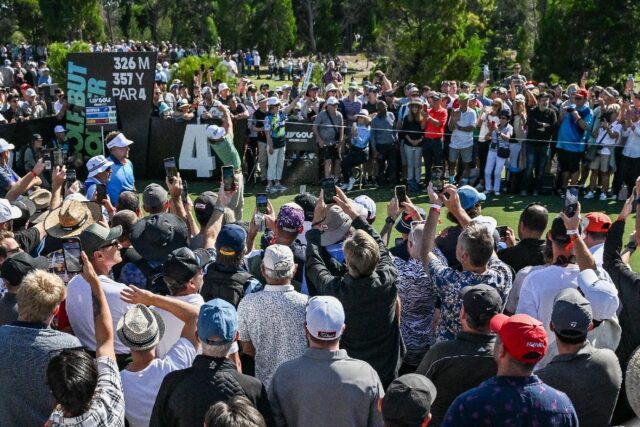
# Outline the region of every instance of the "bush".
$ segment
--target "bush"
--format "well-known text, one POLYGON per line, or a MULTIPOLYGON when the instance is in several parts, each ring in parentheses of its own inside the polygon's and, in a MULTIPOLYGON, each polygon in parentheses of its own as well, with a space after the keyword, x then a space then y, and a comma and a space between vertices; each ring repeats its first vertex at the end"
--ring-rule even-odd
POLYGON ((64 88, 66 90, 67 60, 67 53, 91 52, 90 44, 82 41, 75 41, 68 47, 63 43, 56 42, 52 43, 48 46, 48 55, 49 53, 47 64, 51 71, 53 82, 64 88))
POLYGON ((215 54, 205 56, 188 56, 179 61, 177 69, 174 74, 174 77, 180 80, 190 88, 192 87, 195 75, 201 70, 201 64, 204 64, 205 70, 212 68, 213 72, 211 79, 212 81, 219 80, 226 82, 230 88, 234 89, 237 81, 232 75, 228 73, 227 67, 222 63, 222 59, 215 54))

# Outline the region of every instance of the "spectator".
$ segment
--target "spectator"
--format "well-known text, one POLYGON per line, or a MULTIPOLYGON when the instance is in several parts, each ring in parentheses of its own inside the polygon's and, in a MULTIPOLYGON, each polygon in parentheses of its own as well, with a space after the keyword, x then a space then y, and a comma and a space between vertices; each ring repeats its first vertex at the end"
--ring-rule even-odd
POLYGON ((496 374, 497 367, 493 355, 496 339, 489 329, 489 323, 492 317, 500 312, 502 307, 502 301, 497 291, 492 287, 485 285, 463 287, 462 294, 462 308, 460 314, 461 330, 454 340, 440 342, 431 347, 422 360, 415 373, 427 376, 440 391, 432 406, 433 417, 431 422, 432 426, 438 426, 443 422, 445 413, 457 396, 478 385, 496 374))
POLYGON ((559 354, 552 359, 547 366, 535 373, 541 380, 552 387, 567 393, 576 410, 581 426, 599 426, 610 425, 615 405, 622 381, 622 374, 618 360, 613 351, 606 349, 597 349, 591 346, 587 338, 587 333, 593 326, 591 304, 576 289, 568 288, 561 291, 555 298, 551 318, 551 328, 555 335, 559 354), (584 376, 584 372, 588 372, 588 377, 584 376))
POLYGON ((111 177, 107 185, 107 192, 111 201, 117 201, 121 192, 126 191, 135 191, 135 181, 132 162, 128 158, 129 156, 130 146, 133 142, 125 137, 124 133, 118 132, 113 132, 106 136, 105 141, 107 147, 110 151, 110 155, 107 160, 113 161, 111 177))
POLYGON ((47 270, 49 265, 48 260, 44 257, 33 258, 28 254, 24 252, 19 252, 5 260, 0 268, 1 274, 6 291, 0 300, 0 326, 11 324, 18 319, 19 312, 17 302, 17 295, 19 291, 21 282, 26 275, 32 271, 39 270, 47 270))
POLYGON ((197 325, 197 335, 202 348, 202 354, 196 356, 192 367, 170 373, 164 378, 153 408, 150 425, 159 427, 179 425, 184 426, 194 426, 203 424, 207 411, 211 405, 221 401, 226 401, 238 395, 247 397, 271 426, 272 420, 271 410, 265 388, 258 379, 239 373, 233 363, 227 358, 229 350, 238 339, 238 321, 235 308, 225 300, 214 299, 204 304, 200 309, 197 325))
POLYGON ((205 416, 204 427, 239 427, 240 425, 244 427, 267 427, 263 417, 247 398, 243 396, 235 396, 226 401, 221 401, 216 403, 210 407, 205 416))
POLYGON ((321 158, 324 158, 324 178, 339 177, 341 169, 341 154, 344 142, 344 122, 343 115, 337 109, 339 102, 335 97, 329 97, 325 103, 325 109, 319 112, 314 121, 313 131, 319 146, 322 153, 321 158))
POLYGON ((66 288, 62 280, 55 275, 44 271, 36 270, 25 276, 20 285, 16 298, 18 305, 18 321, 0 327, 0 336, 4 345, 0 347, 0 388, 4 397, 0 401, 0 425, 43 425, 50 413, 54 403, 48 388, 45 372, 52 353, 65 349, 80 347, 80 342, 73 336, 53 329, 49 327, 57 313, 61 302, 66 298, 66 288))
POLYGON ((273 378, 269 394, 277 426, 293 425, 336 426, 340 425, 379 426, 381 422, 381 415, 378 408, 378 402, 384 394, 384 390, 376 372, 367 363, 351 358, 344 349, 339 349, 341 337, 345 329, 345 315, 342 305, 336 298, 328 296, 318 296, 310 299, 306 309, 306 321, 304 329, 310 346, 302 356, 284 363, 278 368, 273 378))
MULTIPOLYGON (((336 276, 328 269, 320 252, 320 246, 326 232, 322 234, 317 227, 307 233, 307 278, 320 295, 328 295, 337 297, 344 307, 346 315, 346 329, 342 342, 342 346, 350 356, 367 362, 376 370, 383 385, 388 385, 397 376, 403 354, 399 326, 396 281, 398 273, 388 252, 379 236, 363 217, 359 217, 354 207, 341 190, 336 187, 337 197, 333 199, 351 221, 356 233, 344 242, 344 256, 347 270, 347 274, 336 276)), ((323 218, 328 217, 321 192, 314 215, 313 224, 321 224, 323 218)))
POLYGON ((399 138, 403 143, 402 148, 406 162, 407 169, 407 184, 410 191, 416 192, 420 191, 419 184, 421 180, 421 173, 423 136, 425 121, 423 114, 423 105, 419 98, 415 98, 410 100, 407 105, 407 112, 403 119, 399 131, 399 138))
POLYGON ((16 173, 10 165, 9 161, 15 146, 9 143, 4 139, 0 137, 0 197, 8 199, 10 201, 14 201, 21 195, 36 186, 40 186, 42 182, 38 175, 42 173, 45 166, 43 161, 39 160, 36 164, 33 169, 21 178, 16 173))
POLYGON ((518 224, 518 236, 520 240, 516 245, 512 229, 508 229, 507 236, 507 248, 498 252, 498 258, 508 265, 511 266, 516 273, 526 266, 535 266, 544 264, 544 250, 546 242, 541 238, 547 227, 548 221, 548 211, 546 207, 539 203, 535 202, 526 206, 520 216, 518 224))
POLYGON ((41 153, 43 141, 41 134, 34 133, 31 138, 31 144, 24 149, 23 156, 23 163, 24 171, 27 172, 33 170, 38 160, 42 155, 41 153))
POLYGON ((233 166, 234 170, 234 193, 228 206, 233 210, 238 219, 243 218, 244 190, 244 177, 242 171, 241 159, 234 145, 233 138, 234 138, 233 127, 230 125, 231 121, 228 109, 225 109, 223 127, 212 125, 207 128, 207 136, 209 145, 221 161, 224 166, 233 166))
POLYGON ((538 99, 537 106, 530 110, 527 116, 527 122, 528 138, 526 148, 526 171, 523 184, 523 192, 527 193, 532 191, 534 196, 537 196, 542 185, 542 178, 549 159, 549 142, 553 136, 554 131, 557 125, 557 116, 555 110, 549 106, 550 96, 546 93, 541 93, 538 99))
POLYGON ((163 380, 168 373, 189 367, 193 362, 199 345, 196 335, 196 324, 200 307, 177 299, 153 294, 147 291, 132 286, 122 290, 122 297, 127 303, 132 304, 119 321, 116 332, 121 342, 131 350, 131 362, 120 373, 126 405, 125 416, 131 427, 148 426, 155 400, 163 380), (157 346, 164 337, 167 327, 173 327, 172 323, 166 323, 155 308, 160 309, 169 314, 177 321, 181 323, 182 328, 176 341, 172 342, 168 352, 163 357, 157 354, 157 346))
POLYGON ((169 205, 168 192, 161 186, 155 183, 151 183, 144 188, 142 196, 142 202, 144 211, 152 215, 166 213, 169 209, 169 205))
POLYGON ((266 283, 263 291, 246 295, 238 306, 239 334, 243 352, 255 359, 256 376, 269 390, 273 374, 282 363, 295 358, 303 354, 307 346, 303 328, 305 308, 308 297, 295 291, 291 281, 295 274, 296 268, 291 250, 287 246, 275 244, 268 247, 265 252, 262 264, 262 273, 265 278, 266 283))
POLYGON ((437 331, 437 341, 453 339, 460 329, 460 320, 458 314, 461 309, 462 303, 460 292, 463 288, 482 284, 491 286, 497 290, 504 304, 511 287, 512 278, 510 268, 495 256, 493 233, 486 225, 476 221, 472 222, 460 204, 460 198, 454 187, 450 185, 446 185, 443 193, 437 195, 430 186, 429 195, 431 206, 425 227, 422 245, 422 259, 426 270, 432 276, 433 284, 441 301, 441 316, 437 331), (436 227, 442 205, 446 206, 449 210, 458 220, 463 229, 458 239, 456 249, 456 255, 462 265, 462 272, 447 266, 438 259, 433 252, 436 227))
POLYGON ((264 120, 264 130, 267 140, 268 164, 267 179, 268 183, 266 188, 266 192, 271 193, 275 193, 287 190, 280 182, 284 165, 285 148, 285 137, 286 109, 281 110, 281 104, 279 98, 272 97, 267 100, 268 110, 269 111, 264 120))
POLYGON ((602 267, 603 261, 604 244, 608 232, 612 224, 612 222, 608 215, 602 212, 593 212, 585 215, 586 220, 588 221, 586 226, 584 240, 590 252, 593 256, 598 267, 602 267))
POLYGON ((88 172, 88 179, 84 182, 84 186, 87 192, 86 195, 88 200, 92 201, 96 201, 96 185, 99 184, 107 187, 111 177, 114 162, 106 158, 102 155, 92 157, 86 164, 88 172))
POLYGON ((351 148, 349 154, 344 157, 344 175, 347 181, 342 187, 343 190, 350 191, 353 187, 356 181, 354 174, 354 168, 365 163, 369 160, 369 155, 370 135, 371 135, 369 114, 366 110, 362 110, 355 115, 357 120, 353 124, 351 131, 352 140, 351 141, 351 148))
MULTIPOLYGON (((597 150, 594 157, 589 164, 589 168, 591 171, 591 177, 589 185, 589 192, 585 195, 585 199, 589 199, 594 198, 594 193, 599 183, 601 187, 600 201, 604 201, 611 196, 608 192, 613 151, 612 149, 617 143, 623 131, 623 125, 618 119, 621 107, 617 104, 608 105, 602 116, 597 134, 598 134, 596 144, 602 147, 597 150)), ((616 193, 614 199, 618 198, 616 193)))
POLYGON ((538 321, 525 314, 509 317, 498 313, 491 321, 490 328, 499 335, 494 350, 494 357, 498 367, 496 376, 457 397, 446 413, 442 426, 475 426, 479 424, 500 425, 511 422, 515 417, 518 424, 533 425, 579 426, 578 419, 574 408, 567 395, 545 384, 537 376, 532 374, 536 363, 544 356, 547 346, 547 337, 543 325, 538 321))
POLYGON ((377 174, 377 186, 384 185, 388 183, 394 183, 396 180, 397 168, 395 152, 396 146, 396 136, 394 130, 394 124, 396 119, 393 113, 387 110, 387 103, 383 101, 379 101, 376 105, 376 114, 371 123, 371 143, 373 150, 372 157, 376 158, 378 171, 377 174))
POLYGON ((510 116, 507 111, 502 111, 499 116, 500 123, 495 125, 493 121, 489 121, 489 132, 487 135, 490 139, 490 143, 488 153, 487 160, 484 172, 485 176, 485 194, 489 194, 493 193, 498 197, 501 191, 502 175, 505 165, 510 155, 510 141, 513 134, 513 128, 509 122, 510 116))
POLYGON ((448 115, 447 109, 442 106, 442 95, 437 92, 430 92, 427 101, 431 103, 431 107, 426 110, 427 114, 426 119, 424 135, 423 155, 426 173, 425 186, 431 181, 431 170, 433 166, 443 166, 443 141, 445 128, 447 123, 448 115))
POLYGON ((50 360, 46 371, 48 384, 56 405, 46 426, 70 425, 120 426, 125 424, 125 403, 114 348, 114 335, 109 306, 99 278, 85 253, 81 254, 83 265, 83 280, 90 285, 90 298, 92 302, 96 349, 96 360, 85 352, 77 350, 64 350, 50 360))
POLYGON ((473 131, 476 127, 477 119, 476 112, 472 109, 468 108, 468 103, 470 95, 463 93, 459 95, 460 108, 452 112, 451 118, 449 122, 449 129, 452 131, 451 142, 449 146, 449 183, 455 182, 456 170, 456 165, 459 157, 463 166, 462 181, 462 185, 468 184, 473 148, 473 131))
POLYGON ((429 425, 432 418, 431 407, 437 395, 436 388, 432 382, 428 379, 416 374, 406 374, 394 380, 390 385, 385 396, 381 403, 383 416, 386 427, 420 426, 425 427, 429 425))

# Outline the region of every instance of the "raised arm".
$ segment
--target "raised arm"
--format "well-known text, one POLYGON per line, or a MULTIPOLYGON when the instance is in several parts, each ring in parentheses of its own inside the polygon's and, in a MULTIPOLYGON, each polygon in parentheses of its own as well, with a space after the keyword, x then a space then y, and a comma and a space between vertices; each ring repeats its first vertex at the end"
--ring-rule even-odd
POLYGON ((214 211, 205 228, 205 242, 204 249, 212 248, 215 246, 215 242, 222 226, 224 210, 228 205, 235 191, 231 192, 224 191, 223 183, 221 183, 216 204, 214 207, 214 211))
POLYGON ((576 257, 576 259, 581 272, 587 269, 595 270, 597 267, 594 257, 590 252, 579 231, 580 221, 581 223, 580 213, 581 209, 580 204, 578 202, 576 211, 573 217, 569 218, 564 212, 559 213, 565 225, 568 235, 570 236, 573 243, 573 252, 576 257))
POLYGON ((10 187, 6 194, 5 198, 11 202, 13 202, 21 195, 27 191, 31 188, 36 185, 40 185, 41 183, 39 176, 44 170, 44 163, 41 158, 36 164, 32 170, 26 174, 19 180, 10 187))

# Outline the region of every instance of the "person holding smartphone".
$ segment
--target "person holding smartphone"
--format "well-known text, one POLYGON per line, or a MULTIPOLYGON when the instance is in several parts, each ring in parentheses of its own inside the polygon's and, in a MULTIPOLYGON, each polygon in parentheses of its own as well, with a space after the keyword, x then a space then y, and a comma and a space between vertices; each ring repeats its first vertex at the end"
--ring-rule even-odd
POLYGON ((110 180, 112 172, 112 167, 114 162, 106 158, 102 155, 92 157, 87 163, 88 177, 84 184, 87 192, 86 195, 87 199, 93 201, 96 195, 96 186, 101 185, 106 186, 110 180))

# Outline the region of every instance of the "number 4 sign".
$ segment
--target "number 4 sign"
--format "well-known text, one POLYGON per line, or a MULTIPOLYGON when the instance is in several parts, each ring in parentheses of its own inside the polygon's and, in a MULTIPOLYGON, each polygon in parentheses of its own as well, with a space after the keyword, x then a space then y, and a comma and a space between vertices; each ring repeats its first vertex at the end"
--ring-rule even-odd
POLYGON ((186 127, 182 143, 179 159, 179 169, 184 170, 196 170, 197 177, 211 177, 215 166, 215 159, 211 154, 210 149, 208 145, 206 133, 206 125, 189 124, 186 127))

